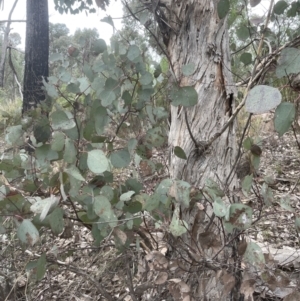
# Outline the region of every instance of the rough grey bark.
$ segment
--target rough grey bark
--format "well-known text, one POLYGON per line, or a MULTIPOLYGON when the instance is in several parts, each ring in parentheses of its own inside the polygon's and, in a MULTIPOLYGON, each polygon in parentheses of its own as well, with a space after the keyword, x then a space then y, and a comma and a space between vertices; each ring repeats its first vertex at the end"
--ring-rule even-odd
MULTIPOLYGON (((196 141, 209 141, 215 134, 219 132, 229 118, 234 106, 233 99, 235 87, 230 69, 229 46, 227 24, 224 20, 219 20, 216 9, 218 0, 189 0, 177 5, 174 12, 182 22, 180 26, 174 28, 174 31, 170 31, 170 39, 167 46, 170 59, 180 86, 194 86, 198 94, 198 103, 194 107, 187 109, 188 122, 192 133, 196 141), (194 74, 188 77, 182 76, 182 67, 189 63, 194 63, 196 68, 194 74)), ((203 155, 198 156, 186 125, 184 112, 177 108, 172 106, 171 111, 171 125, 169 139, 170 147, 181 146, 189 158, 186 162, 173 155, 171 157, 170 171, 173 178, 183 179, 198 187, 204 185, 208 177, 224 184, 232 167, 236 152, 236 145, 234 123, 212 145, 203 155)))
POLYGON ((4 86, 4 78, 5 66, 7 49, 9 45, 9 37, 11 21, 12 14, 15 8, 18 1, 19 0, 15 0, 15 1, 10 11, 8 18, 7 23, 4 34, 3 39, 2 47, 1 51, 0 68, 0 87, 3 88, 4 86))
POLYGON ((25 57, 24 85, 23 98, 23 107, 22 111, 23 113, 35 107, 45 99, 45 94, 42 88, 42 79, 43 77, 47 78, 49 73, 48 65, 49 53, 49 30, 48 7, 48 0, 41 0, 37 1, 33 0, 27 0, 27 13, 26 34, 25 57))
MULTIPOLYGON (((198 94, 198 103, 194 106, 187 109, 171 106, 171 123, 169 136, 170 156, 170 174, 172 178, 187 181, 197 189, 201 189, 209 178, 215 180, 224 190, 227 178, 234 164, 237 152, 234 122, 203 152, 198 150, 193 140, 200 144, 201 140, 204 145, 220 132, 230 117, 234 108, 235 85, 230 71, 229 42, 226 19, 220 20, 217 11, 218 0, 188 0, 182 1, 172 0, 170 1, 152 1, 152 6, 163 38, 176 80, 180 86, 193 86, 198 94), (182 70, 183 66, 192 62, 195 66, 195 72, 190 76, 184 76, 182 70), (188 160, 183 160, 172 154, 175 146, 181 147, 187 155, 188 160), (188 123, 193 137, 189 134, 188 123)), ((229 267, 233 250, 223 249, 225 235, 219 222, 212 214, 212 206, 204 199, 201 205, 188 208, 180 208, 180 218, 188 223, 189 232, 181 238, 184 243, 176 242, 177 251, 173 253, 174 260, 185 258, 185 276, 182 270, 178 275, 174 274, 174 278, 179 278, 185 282, 175 287, 169 286, 169 290, 173 296, 174 300, 182 300, 184 292, 188 296, 186 300, 226 300, 230 294, 233 301, 239 298, 239 286, 237 277, 242 276, 234 269, 238 267, 237 263, 226 271, 222 267, 222 263, 229 267), (177 299, 175 291, 180 292, 181 298, 177 299), (236 286, 236 290, 232 294, 232 284, 236 286), (228 279, 222 283, 221 279, 228 279)), ((231 188, 236 184, 235 177, 231 183, 231 188)), ((233 242, 230 247, 236 247, 233 242)))

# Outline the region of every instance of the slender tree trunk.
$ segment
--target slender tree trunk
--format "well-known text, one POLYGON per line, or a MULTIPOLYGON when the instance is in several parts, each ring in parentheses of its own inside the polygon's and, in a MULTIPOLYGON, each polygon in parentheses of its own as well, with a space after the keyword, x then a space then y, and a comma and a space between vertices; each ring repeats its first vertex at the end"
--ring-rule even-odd
POLYGON ((23 107, 22 111, 23 113, 38 105, 40 103, 45 100, 45 94, 43 90, 42 79, 43 77, 47 78, 49 74, 48 64, 49 54, 49 30, 48 7, 48 0, 41 0, 37 1, 33 0, 27 0, 27 13, 26 36, 25 61, 24 81, 23 102, 23 107))
MULTIPOLYGON (((193 86, 198 94, 198 103, 191 108, 171 107, 171 124, 169 136, 170 153, 170 173, 172 178, 187 181, 197 189, 202 189, 208 179, 213 179, 223 190, 226 186, 227 179, 234 164, 237 152, 235 132, 235 123, 231 124, 219 138, 204 152, 197 150, 194 141, 204 144, 221 131, 222 127, 226 124, 234 109, 235 86, 231 72, 229 52, 229 42, 226 19, 220 20, 217 11, 218 0, 188 0, 182 1, 172 0, 156 7, 162 12, 156 13, 158 19, 165 15, 165 22, 158 22, 161 30, 175 77, 180 86, 193 86), (176 146, 182 147, 187 156, 187 161, 174 156, 173 151, 176 146), (195 65, 194 73, 189 76, 184 76, 182 70, 183 66, 191 63, 195 65), (188 129, 187 122, 190 128, 193 138, 188 129)), ((235 278, 236 272, 233 268, 226 270, 222 269, 222 264, 230 268, 230 262, 233 251, 223 248, 225 236, 219 221, 214 217, 210 203, 203 199, 202 205, 186 209, 180 208, 181 219, 187 222, 189 232, 181 238, 184 243, 175 242, 177 249, 174 259, 185 258, 185 271, 190 271, 183 276, 182 271, 173 278, 180 278, 184 283, 168 286, 174 300, 184 300, 175 298, 177 292, 191 296, 187 300, 227 300, 233 288, 228 285, 227 281, 239 288, 235 278)), ((235 177, 231 183, 231 187, 237 184, 235 177)))
POLYGON ((3 38, 3 42, 1 51, 0 68, 0 88, 3 88, 4 86, 4 78, 5 68, 6 56, 7 48, 9 45, 9 37, 11 21, 12 14, 15 8, 18 1, 19 0, 15 0, 14 4, 13 5, 9 14, 6 27, 3 38))

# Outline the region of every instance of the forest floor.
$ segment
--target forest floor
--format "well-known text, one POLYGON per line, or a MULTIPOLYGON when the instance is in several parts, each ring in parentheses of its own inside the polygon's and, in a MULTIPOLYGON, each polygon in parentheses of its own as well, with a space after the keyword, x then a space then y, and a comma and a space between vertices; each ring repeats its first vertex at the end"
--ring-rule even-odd
MULTIPOLYGON (((11 282, 7 284, 6 291, 9 296, 6 300, 49 300, 74 301, 109 300, 100 295, 104 287, 111 296, 120 300, 131 301, 130 292, 131 282, 135 287, 143 282, 141 278, 140 263, 144 257, 144 251, 135 244, 131 244, 128 252, 120 253, 115 249, 111 240, 107 239, 99 247, 93 246, 93 239, 89 229, 80 226, 72 225, 71 232, 59 237, 54 237, 49 230, 44 230, 41 243, 29 250, 20 246, 18 239, 14 236, 0 236, 0 263, 1 267, 0 278, 5 271, 10 271, 11 282), (44 278, 37 283, 28 280, 33 276, 25 269, 30 261, 38 259, 44 253, 48 254, 47 272, 44 278), (58 254, 54 260, 50 259, 53 252, 58 254), (132 278, 132 282, 128 279, 132 278)), ((281 138, 273 132, 266 133, 263 137, 261 163, 254 187, 255 193, 242 198, 242 202, 251 205, 259 219, 246 235, 262 245, 273 248, 275 253, 279 250, 287 250, 293 253, 299 248, 300 237, 295 225, 295 217, 300 215, 300 147, 291 130, 281 138), (272 195, 269 200, 274 204, 262 212, 258 211, 262 200, 259 196, 264 180, 268 181, 272 195), (280 200, 290 198, 290 204, 280 200)), ((145 190, 150 192, 160 179, 160 175, 147 175, 144 182, 145 190)), ((294 257, 288 263, 281 262, 281 266, 286 268, 286 271, 296 271, 300 264, 300 258, 294 257)), ((167 150, 159 150, 152 156, 166 162, 167 150)), ((130 177, 130 171, 125 171, 120 177, 130 177)), ((273 296, 272 300, 281 300, 280 293, 273 296)), ((6 148, 2 138, 0 148, 6 148)), ((258 300, 267 300, 260 296, 258 300)))

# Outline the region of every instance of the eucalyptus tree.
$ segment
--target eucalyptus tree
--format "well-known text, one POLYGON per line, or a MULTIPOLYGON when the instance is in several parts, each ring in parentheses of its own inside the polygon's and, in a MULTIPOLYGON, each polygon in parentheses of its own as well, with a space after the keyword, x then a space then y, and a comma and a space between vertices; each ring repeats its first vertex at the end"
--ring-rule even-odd
MULTIPOLYGON (((17 230, 21 242, 33 245, 40 239, 36 226, 46 225, 57 235, 64 230, 65 207, 59 205, 60 198, 64 205, 71 204, 72 219, 88 227, 97 246, 107 237, 115 237, 115 246, 124 251, 129 249, 138 234, 146 254, 144 262, 141 258, 141 276, 135 273, 140 285, 130 282, 128 295, 134 300, 165 299, 182 300, 252 300, 256 283, 263 283, 276 295, 277 286, 285 286, 290 281, 281 274, 275 279, 265 260, 261 247, 252 239, 244 239, 248 229, 258 224, 265 208, 272 206, 273 194, 266 180, 261 190, 256 190, 259 205, 253 208, 241 202, 234 192, 238 185, 235 169, 241 147, 248 153, 253 170, 248 171, 242 182, 243 193, 247 196, 251 191, 254 171, 258 168, 262 151, 252 138, 244 135, 237 145, 235 117, 244 105, 250 116, 276 109, 274 121, 276 130, 281 136, 290 128, 295 116, 295 107, 283 101, 278 89, 260 83, 272 64, 277 63, 276 74, 277 78, 290 77, 293 90, 300 90, 297 75, 300 65, 299 52, 300 36, 272 45, 268 54, 264 52, 264 44, 270 45, 266 37, 270 23, 278 14, 297 15, 300 11, 298 2, 271 1, 262 26, 255 27, 240 20, 236 33, 239 49, 243 50, 243 43, 250 43, 253 50, 231 59, 228 29, 228 13, 236 13, 230 20, 246 16, 244 4, 237 10, 235 6, 245 1, 213 0, 186 0, 134 1, 133 5, 125 0, 121 1, 132 19, 140 22, 153 38, 165 59, 155 71, 144 60, 143 49, 134 43, 113 39, 109 48, 102 39, 92 40, 90 50, 95 60, 88 59, 75 47, 69 51, 69 57, 57 53, 50 58, 59 65, 59 73, 43 83, 48 95, 55 100, 62 96, 70 105, 67 111, 57 102, 46 123, 37 121, 34 129, 36 165, 33 176, 23 160, 14 160, 14 164, 2 164, 12 178, 28 170, 28 182, 20 184, 25 191, 35 185, 37 177, 53 191, 59 186, 58 196, 48 196, 27 207, 26 196, 18 195, 23 208, 36 214, 31 221, 27 214, 17 230), (170 105, 171 116, 168 137, 169 158, 168 167, 169 175, 159 183, 151 195, 142 191, 143 172, 155 171, 158 165, 151 161, 153 148, 163 146, 167 128, 158 123, 167 116, 166 110, 150 103, 161 76, 169 81, 169 90, 164 94, 170 105), (133 174, 123 183, 112 184, 114 170, 129 166, 132 158, 142 177, 133 174), (234 82, 230 64, 252 65, 250 74, 239 75, 241 83, 234 82), (129 116, 148 122, 143 139, 138 139, 138 129, 127 126, 129 116), (82 66, 82 73, 76 78, 68 68, 73 59, 82 66), (243 95, 237 106, 235 100, 238 84, 243 95), (155 239, 152 232, 158 227, 163 239, 155 239), (126 126, 132 131, 121 134, 127 139, 120 139, 120 129, 126 126), (53 169, 52 161, 60 161, 59 171, 53 169), (114 133, 106 133, 107 128, 112 128, 114 133), (12 166, 21 166, 12 171, 12 166)), ((94 11, 91 0, 54 1, 59 12, 77 13, 83 10, 94 11)), ((19 126, 7 129, 6 139, 12 144, 18 144, 24 129, 19 126)), ((97 289, 107 300, 115 300, 102 285, 97 282, 97 289)), ((16 210, 6 197, 2 210, 16 210)), ((41 257, 36 267, 45 273, 45 258, 41 257)), ((283 209, 293 211, 285 197, 280 203, 283 209)), ((103 9, 109 4, 109 0, 97 0, 96 4, 103 9)), ((250 6, 255 7, 261 0, 250 0, 250 6)), ((105 21, 113 25, 112 19, 106 16, 105 21)), ((128 268, 128 281, 133 278, 128 268)), ((295 217, 296 226, 300 223, 295 217)))

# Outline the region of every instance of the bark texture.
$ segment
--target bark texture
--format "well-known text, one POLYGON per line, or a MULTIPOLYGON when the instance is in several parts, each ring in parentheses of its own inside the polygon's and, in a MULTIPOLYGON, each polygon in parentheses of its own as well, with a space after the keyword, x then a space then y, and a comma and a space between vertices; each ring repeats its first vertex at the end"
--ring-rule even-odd
MULTIPOLYGON (((224 189, 226 181, 234 164, 237 152, 235 132, 235 123, 231 124, 219 138, 215 140, 209 148, 203 152, 198 150, 193 140, 204 144, 217 134, 227 122, 234 108, 235 85, 230 71, 229 42, 226 19, 220 20, 217 11, 218 0, 189 0, 181 1, 159 1, 161 12, 156 12, 156 18, 164 18, 163 22, 158 22, 168 54, 176 80, 180 86, 193 86, 198 94, 198 103, 191 108, 171 107, 171 124, 169 136, 170 156, 170 174, 173 179, 185 180, 198 189, 203 187, 209 178, 214 180, 224 189), (175 146, 181 147, 189 159, 183 160, 175 156, 173 152, 175 146), (183 66, 192 63, 196 66, 192 75, 184 76, 182 70, 183 66), (189 134, 188 123, 193 137, 189 134)), ((189 231, 178 241, 171 243, 176 245, 176 250, 173 255, 174 260, 185 258, 184 270, 189 272, 184 275, 175 274, 173 278, 179 278, 184 282, 175 288, 169 286, 169 290, 176 300, 227 300, 231 294, 231 300, 239 300, 239 280, 240 274, 235 269, 239 264, 230 265, 230 258, 234 252, 232 248, 224 248, 225 235, 219 222, 212 214, 212 207, 207 201, 203 200, 203 207, 180 208, 180 216, 188 225, 189 231), (177 291, 181 291, 181 297, 175 297, 177 291), (223 269, 222 264, 233 268, 223 269), (184 299, 183 292, 190 290, 184 299)), ((231 183, 231 188, 236 184, 235 178, 231 183)), ((234 243, 229 246, 234 248, 234 243)))
MULTIPOLYGON (((196 141, 207 141, 224 126, 234 108, 233 97, 235 93, 235 85, 230 71, 229 44, 226 21, 219 20, 217 12, 218 0, 190 0, 174 4, 175 12, 181 22, 180 26, 175 26, 174 30, 170 30, 170 39, 168 45, 168 51, 176 76, 181 86, 194 86, 198 94, 198 103, 194 107, 186 109, 188 122, 192 133, 196 141), (182 73, 182 67, 190 63, 195 64, 195 73, 187 78, 182 73)), ((176 107, 171 107, 171 125, 169 139, 170 147, 180 146, 189 158, 185 162, 172 154, 170 162, 171 177, 186 180, 197 187, 205 184, 207 178, 211 178, 219 182, 224 183, 231 169, 236 153, 236 146, 234 125, 230 126, 212 145, 203 155, 198 156, 188 130, 183 109, 176 107)), ((174 19, 173 21, 168 24, 176 24, 174 19)))
POLYGON ((23 99, 23 107, 22 111, 23 113, 35 107, 45 99, 45 94, 43 90, 42 79, 43 77, 47 78, 49 74, 48 64, 49 54, 49 30, 48 7, 48 0, 41 0, 37 1, 33 0, 27 0, 27 14, 26 35, 25 58, 24 84, 23 99))

